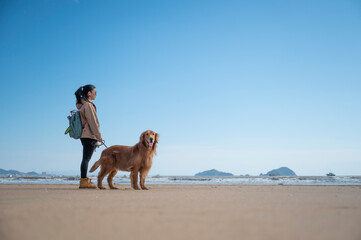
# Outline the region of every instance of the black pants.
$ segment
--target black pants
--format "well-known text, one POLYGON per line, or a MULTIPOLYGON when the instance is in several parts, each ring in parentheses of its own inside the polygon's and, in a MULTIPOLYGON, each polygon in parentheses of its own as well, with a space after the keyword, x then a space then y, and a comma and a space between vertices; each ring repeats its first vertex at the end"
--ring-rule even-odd
POLYGON ((81 138, 81 142, 83 146, 83 156, 81 166, 80 168, 81 172, 81 178, 85 178, 87 177, 88 163, 90 160, 92 156, 95 149, 95 145, 97 141, 97 140, 92 139, 88 138, 81 138))

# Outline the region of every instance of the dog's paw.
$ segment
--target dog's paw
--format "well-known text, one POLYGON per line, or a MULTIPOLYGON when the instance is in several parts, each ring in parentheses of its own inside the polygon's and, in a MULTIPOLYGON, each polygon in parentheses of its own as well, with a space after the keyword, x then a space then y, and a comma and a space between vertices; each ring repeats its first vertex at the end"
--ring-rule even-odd
POLYGON ((139 186, 133 186, 133 189, 136 190, 140 190, 139 186))
POLYGON ((110 187, 110 189, 120 189, 117 187, 110 187))
POLYGON ((101 186, 102 187, 97 187, 102 190, 107 189, 105 187, 101 186))
POLYGON ((149 190, 149 188, 145 186, 144 186, 140 188, 142 188, 142 190, 149 190))

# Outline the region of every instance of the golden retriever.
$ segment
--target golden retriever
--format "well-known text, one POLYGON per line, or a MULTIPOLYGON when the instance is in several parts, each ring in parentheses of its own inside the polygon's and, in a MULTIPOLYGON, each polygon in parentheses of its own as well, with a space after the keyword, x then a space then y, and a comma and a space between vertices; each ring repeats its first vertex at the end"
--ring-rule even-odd
POLYGON ((138 171, 140 174, 140 185, 143 190, 149 190, 145 185, 145 179, 152 165, 152 160, 155 153, 156 155, 156 151, 158 140, 158 134, 151 130, 147 130, 141 134, 139 142, 133 146, 129 146, 115 145, 108 148, 103 151, 99 160, 95 162, 90 171, 91 172, 95 171, 101 165, 101 169, 98 175, 97 185, 99 189, 105 189, 102 184, 103 179, 108 173, 109 175, 107 179, 110 189, 118 189, 113 184, 113 178, 116 174, 118 170, 131 172, 130 177, 131 183, 131 187, 136 190, 140 190, 138 183, 138 171))

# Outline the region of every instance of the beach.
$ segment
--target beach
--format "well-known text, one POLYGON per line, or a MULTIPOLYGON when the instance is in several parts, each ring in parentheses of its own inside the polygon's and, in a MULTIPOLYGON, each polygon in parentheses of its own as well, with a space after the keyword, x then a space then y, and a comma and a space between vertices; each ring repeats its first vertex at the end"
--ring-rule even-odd
POLYGON ((131 189, 129 185, 118 185, 118 190, 79 189, 77 184, 0 184, 0 239, 105 239, 336 239, 361 240, 361 186, 306 186, 272 185, 182 185, 175 184, 149 185, 149 191, 136 191, 131 189))

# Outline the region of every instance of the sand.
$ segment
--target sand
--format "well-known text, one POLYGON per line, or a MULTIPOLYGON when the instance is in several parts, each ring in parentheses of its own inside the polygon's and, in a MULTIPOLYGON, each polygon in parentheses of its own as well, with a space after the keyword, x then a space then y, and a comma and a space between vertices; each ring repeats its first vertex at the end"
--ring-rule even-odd
POLYGON ((127 185, 119 185, 120 190, 79 190, 77 185, 13 185, 1 184, 0 189, 0 239, 34 239, 39 240, 48 239, 194 239, 334 239, 361 240, 361 186, 258 186, 182 185, 150 185, 150 191, 134 191, 127 185))

